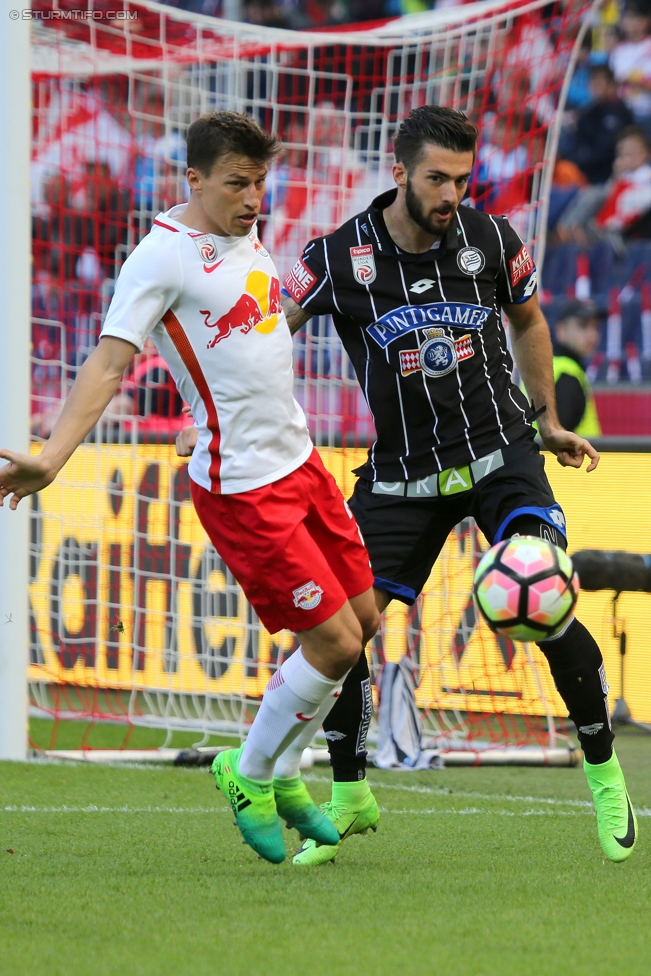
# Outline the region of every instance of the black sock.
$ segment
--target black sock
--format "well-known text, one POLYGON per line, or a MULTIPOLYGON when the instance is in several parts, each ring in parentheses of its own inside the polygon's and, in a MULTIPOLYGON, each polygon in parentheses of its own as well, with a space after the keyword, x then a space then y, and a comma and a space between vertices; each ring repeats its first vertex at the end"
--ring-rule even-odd
POLYGON ((366 740, 372 713, 372 697, 369 668, 365 650, 362 654, 345 679, 340 696, 323 723, 329 751, 334 781, 339 782, 361 781, 365 778, 367 761, 366 740))
POLYGON ((613 736, 608 712, 607 687, 602 655, 596 642, 585 626, 575 619, 561 637, 543 642, 538 645, 546 656, 557 690, 568 708, 569 716, 577 728, 578 739, 587 761, 592 764, 599 764, 607 761, 612 755, 613 736))

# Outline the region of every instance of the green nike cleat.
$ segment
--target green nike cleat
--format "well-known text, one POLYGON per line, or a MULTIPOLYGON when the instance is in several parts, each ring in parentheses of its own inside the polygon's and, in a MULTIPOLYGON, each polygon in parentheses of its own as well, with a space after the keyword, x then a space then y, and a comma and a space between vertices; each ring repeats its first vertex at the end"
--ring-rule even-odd
POLYGON ((303 781, 298 777, 284 779, 274 778, 273 785, 277 810, 279 817, 285 820, 288 828, 295 828, 303 838, 309 838, 321 844, 337 845, 339 841, 339 834, 337 829, 334 825, 319 809, 313 801, 303 781))
POLYGON ((273 863, 280 863, 285 860, 286 854, 281 825, 276 809, 272 784, 255 781, 240 774, 238 770, 239 761, 243 747, 220 752, 215 758, 211 767, 217 786, 227 798, 231 806, 244 841, 263 858, 273 863))
POLYGON ((593 797, 597 817, 598 835, 603 853, 613 862, 620 862, 625 860, 631 855, 637 839, 637 821, 626 788, 623 773, 614 750, 613 755, 605 764, 592 765, 584 760, 584 768, 593 797))
POLYGON ((320 806, 322 811, 335 827, 339 838, 337 844, 320 844, 308 838, 293 858, 293 864, 299 866, 314 866, 334 860, 344 839, 358 833, 367 833, 369 829, 376 832, 380 817, 379 807, 365 779, 362 783, 333 783, 333 800, 320 806))

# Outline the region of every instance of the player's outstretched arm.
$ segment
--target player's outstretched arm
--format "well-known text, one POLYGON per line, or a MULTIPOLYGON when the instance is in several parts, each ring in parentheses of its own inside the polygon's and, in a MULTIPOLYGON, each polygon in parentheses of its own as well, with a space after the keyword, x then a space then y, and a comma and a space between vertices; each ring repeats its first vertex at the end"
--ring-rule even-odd
POLYGON ((600 459, 599 454, 587 440, 561 426, 557 413, 552 362, 552 348, 549 328, 535 293, 527 302, 520 304, 508 304, 503 307, 511 325, 512 346, 515 359, 530 399, 537 409, 545 405, 546 410, 538 419, 538 426, 545 447, 556 455, 558 462, 564 466, 581 467, 585 456, 589 458, 588 472, 596 468, 600 459))
POLYGON ((7 496, 11 496, 9 506, 14 511, 21 499, 42 489, 51 483, 74 451, 97 422, 115 394, 124 370, 137 350, 130 342, 106 335, 100 342, 81 368, 50 437, 41 454, 35 457, 0 448, 0 457, 10 462, 0 469, 0 507, 7 496))
POLYGON ((312 313, 306 311, 299 305, 288 295, 281 295, 281 301, 282 307, 292 335, 296 333, 304 324, 312 318, 312 313))

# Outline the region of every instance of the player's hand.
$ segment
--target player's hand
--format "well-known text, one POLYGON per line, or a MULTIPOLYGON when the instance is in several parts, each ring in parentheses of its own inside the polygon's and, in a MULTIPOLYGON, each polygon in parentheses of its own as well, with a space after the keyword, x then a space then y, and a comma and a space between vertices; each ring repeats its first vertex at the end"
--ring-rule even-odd
POLYGON ((198 439, 198 429, 193 425, 181 430, 177 436, 175 443, 177 455, 181 457, 187 457, 191 456, 198 439))
POLYGON ((6 459, 9 463, 0 468, 0 506, 4 505, 4 499, 11 495, 9 506, 11 510, 15 510, 20 500, 25 497, 41 490, 52 482, 56 474, 52 469, 43 462, 40 456, 35 457, 3 449, 0 449, 0 458, 6 459))
POLYGON ((560 428, 541 434, 545 446, 548 450, 556 455, 559 465, 581 468, 585 455, 591 460, 586 470, 590 472, 596 468, 600 460, 600 456, 593 446, 587 440, 572 432, 560 428))

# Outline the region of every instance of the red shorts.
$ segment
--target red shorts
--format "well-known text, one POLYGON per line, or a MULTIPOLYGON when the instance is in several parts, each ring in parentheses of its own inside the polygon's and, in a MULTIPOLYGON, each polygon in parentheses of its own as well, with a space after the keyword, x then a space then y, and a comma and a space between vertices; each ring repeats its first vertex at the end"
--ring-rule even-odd
POLYGON ((272 634, 286 628, 295 632, 312 628, 325 621, 340 609, 346 601, 373 586, 373 579, 368 556, 356 523, 332 476, 326 471, 316 449, 303 465, 286 477, 258 489, 236 494, 214 494, 191 481, 192 498, 199 518, 212 543, 236 579, 267 630, 272 634))

